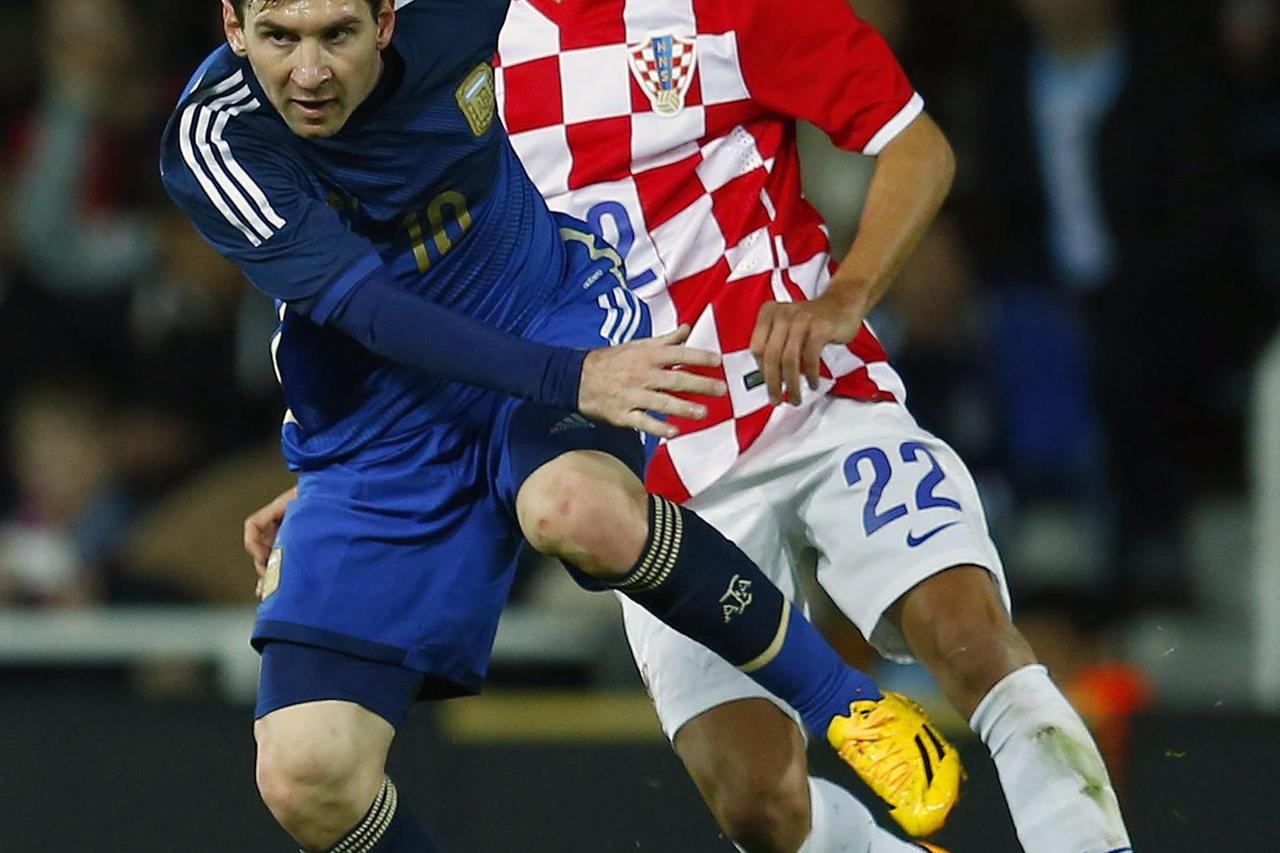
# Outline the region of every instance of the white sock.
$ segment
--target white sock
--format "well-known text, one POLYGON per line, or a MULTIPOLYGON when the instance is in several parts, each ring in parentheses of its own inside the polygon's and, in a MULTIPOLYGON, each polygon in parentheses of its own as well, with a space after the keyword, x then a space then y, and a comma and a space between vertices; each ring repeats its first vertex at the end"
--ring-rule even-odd
POLYGON ((1019 837, 1026 853, 1107 853, 1130 849, 1129 839, 1105 765, 1084 723, 1051 680, 1044 665, 1028 665, 1006 676, 982 699, 969 724, 989 748, 1019 837))
POLYGON ((920 848, 901 841, 877 825, 870 811, 847 790, 826 780, 810 776, 809 781, 811 804, 811 832, 797 853, 921 853, 920 848))

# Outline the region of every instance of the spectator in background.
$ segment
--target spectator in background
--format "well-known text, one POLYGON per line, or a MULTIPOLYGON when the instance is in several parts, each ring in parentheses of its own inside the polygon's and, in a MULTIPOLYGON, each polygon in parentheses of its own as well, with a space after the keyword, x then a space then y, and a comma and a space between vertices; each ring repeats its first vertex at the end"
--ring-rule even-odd
MULTIPOLYGON (((42 0, 7 17, 18 29, 40 33, 0 57, 0 147, 0 251, 0 602, 42 605, 203 596, 206 587, 175 582, 162 571, 140 571, 136 542, 141 533, 152 533, 208 470, 233 470, 241 452, 277 435, 282 407, 269 360, 264 357, 276 320, 272 306, 206 245, 160 190, 156 143, 166 112, 207 41, 187 7, 155 0, 42 0)), ((200 19, 217 28, 218 17, 213 8, 200 19)), ((240 505, 231 516, 233 534, 244 511, 240 505)))
POLYGON ((155 254, 155 233, 145 203, 156 187, 154 142, 158 78, 142 59, 148 52, 137 49, 133 4, 117 0, 47 0, 37 41, 43 52, 43 86, 33 113, 19 125, 14 142, 17 162, 8 212, 13 252, 31 286, 23 302, 9 307, 24 314, 29 341, 40 341, 42 351, 70 350, 99 359, 122 348, 129 289, 147 272, 155 254))
POLYGON ((1202 4, 1144 15, 1141 6, 1112 0, 1016 0, 1017 22, 1011 31, 972 51, 982 62, 977 145, 964 224, 972 231, 982 280, 995 286, 1002 306, 992 338, 1010 420, 1011 463, 1031 493, 1090 492, 1091 459, 1105 459, 1109 496, 1114 503, 1112 589, 1134 604, 1184 600, 1188 593, 1179 539, 1190 497, 1199 489, 1239 483, 1241 378, 1258 337, 1249 241, 1242 221, 1219 54, 1204 33, 1212 31, 1212 9, 1202 4))
POLYGON ((1280 0, 1225 0, 1222 11, 1222 36, 1228 65, 1239 90, 1234 145, 1245 158, 1250 177, 1246 199, 1248 212, 1258 237, 1259 269, 1271 295, 1270 306, 1274 317, 1280 280, 1280 182, 1280 0))
POLYGON ((79 605, 90 603, 100 598, 105 584, 101 572, 118 540, 129 507, 112 484, 112 464, 105 402, 89 387, 78 382, 44 381, 35 383, 17 395, 7 427, 8 448, 18 496, 13 514, 0 520, 0 604, 79 605))

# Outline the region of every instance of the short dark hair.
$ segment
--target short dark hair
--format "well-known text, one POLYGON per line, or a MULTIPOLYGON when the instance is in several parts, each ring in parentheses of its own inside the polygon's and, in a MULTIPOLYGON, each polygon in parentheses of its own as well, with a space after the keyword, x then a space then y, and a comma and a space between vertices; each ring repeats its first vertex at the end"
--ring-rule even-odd
MULTIPOLYGON (((233 0, 233 4, 238 18, 242 21, 244 20, 244 14, 246 5, 254 0, 233 0)), ((372 15, 376 18, 379 10, 386 0, 367 0, 372 15)), ((265 6, 269 6, 276 5, 284 0, 262 0, 265 6)))

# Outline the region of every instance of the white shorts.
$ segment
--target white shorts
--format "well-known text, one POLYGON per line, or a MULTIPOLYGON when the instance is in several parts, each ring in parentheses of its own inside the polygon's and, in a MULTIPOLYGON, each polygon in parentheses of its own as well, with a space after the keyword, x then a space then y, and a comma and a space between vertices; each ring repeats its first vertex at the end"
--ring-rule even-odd
MULTIPOLYGON (((956 565, 976 565, 990 570, 1007 608, 1010 600, 1004 575, 972 477, 958 455, 945 443, 919 427, 906 409, 896 403, 867 403, 831 397, 814 406, 798 425, 759 447, 753 446, 724 478, 685 504, 742 548, 789 598, 796 599, 796 570, 817 560, 817 580, 827 594, 881 654, 899 663, 912 660, 901 633, 883 617, 888 607, 924 579, 956 565)), ((741 698, 767 697, 798 721, 793 710, 715 654, 666 626, 640 607, 622 597, 625 627, 632 652, 667 736, 672 739, 682 725, 710 708, 741 698)))

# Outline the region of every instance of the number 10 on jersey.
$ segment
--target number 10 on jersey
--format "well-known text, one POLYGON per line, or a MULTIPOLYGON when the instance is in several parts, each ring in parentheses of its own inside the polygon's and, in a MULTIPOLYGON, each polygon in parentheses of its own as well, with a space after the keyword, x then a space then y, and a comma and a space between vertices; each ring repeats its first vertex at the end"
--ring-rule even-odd
POLYGON ((423 214, 411 213, 404 218, 403 225, 407 230, 419 272, 425 273, 456 244, 472 226, 472 220, 465 197, 461 193, 451 190, 440 193, 432 200, 423 214), (426 220, 425 229, 422 217, 425 213, 426 220))

